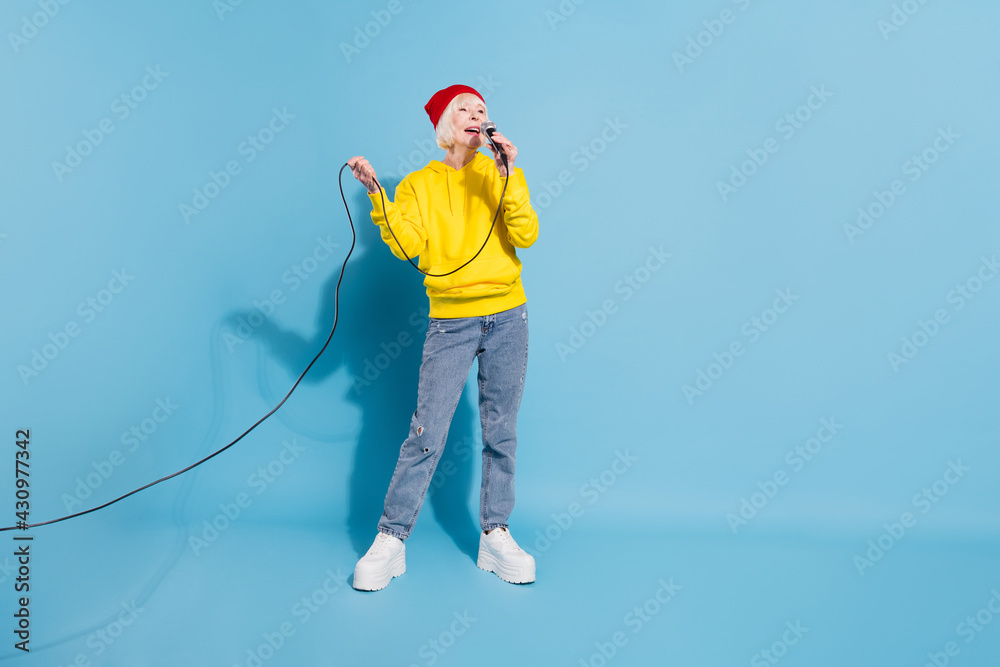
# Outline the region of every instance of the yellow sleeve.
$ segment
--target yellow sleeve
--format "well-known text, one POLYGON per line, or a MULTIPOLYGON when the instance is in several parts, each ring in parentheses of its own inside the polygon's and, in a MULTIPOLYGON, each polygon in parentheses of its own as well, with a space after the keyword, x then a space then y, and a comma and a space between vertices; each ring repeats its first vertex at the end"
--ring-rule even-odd
POLYGON ((515 167, 507 181, 507 190, 504 196, 504 220, 508 233, 508 239, 513 246, 520 248, 526 248, 531 246, 537 238, 538 232, 538 217, 530 202, 530 195, 522 169, 515 167))
POLYGON ((389 201, 383 189, 376 193, 368 193, 373 205, 371 216, 374 223, 380 227, 381 237, 396 257, 404 261, 407 256, 414 259, 425 251, 427 240, 427 236, 412 188, 404 179, 396 188, 395 202, 389 201), (383 212, 383 197, 385 201, 386 210, 383 212))

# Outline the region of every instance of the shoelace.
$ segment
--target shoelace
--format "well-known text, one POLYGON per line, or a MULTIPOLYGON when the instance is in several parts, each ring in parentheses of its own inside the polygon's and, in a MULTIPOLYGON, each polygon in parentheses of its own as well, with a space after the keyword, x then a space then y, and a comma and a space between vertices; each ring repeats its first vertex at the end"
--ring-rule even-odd
POLYGON ((389 536, 387 534, 379 532, 372 546, 369 550, 369 555, 379 555, 384 551, 389 540, 389 536))
POLYGON ((501 551, 514 551, 516 552, 521 550, 507 530, 498 528, 497 531, 499 531, 501 535, 500 539, 501 543, 501 551))

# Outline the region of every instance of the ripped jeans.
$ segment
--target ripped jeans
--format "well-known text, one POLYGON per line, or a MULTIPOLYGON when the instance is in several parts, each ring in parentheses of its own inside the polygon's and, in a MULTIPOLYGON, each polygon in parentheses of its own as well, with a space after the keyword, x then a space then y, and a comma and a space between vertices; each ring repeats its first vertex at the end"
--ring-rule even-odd
POLYGON ((483 437, 480 523, 484 531, 505 526, 514 505, 514 485, 517 415, 523 391, 528 353, 528 326, 526 303, 514 308, 490 315, 462 318, 430 319, 419 372, 417 406, 410 423, 409 435, 402 445, 384 503, 384 511, 378 525, 378 530, 405 540, 413 528, 446 441, 450 425, 473 361, 478 357, 479 406, 483 437))

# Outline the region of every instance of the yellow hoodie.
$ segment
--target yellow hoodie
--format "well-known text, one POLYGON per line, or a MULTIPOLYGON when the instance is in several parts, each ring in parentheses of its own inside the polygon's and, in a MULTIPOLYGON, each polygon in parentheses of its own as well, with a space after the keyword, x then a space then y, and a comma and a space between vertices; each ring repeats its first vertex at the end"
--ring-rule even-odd
MULTIPOLYGON (((504 183, 493 160, 479 151, 466 166, 457 170, 434 159, 427 166, 404 177, 396 189, 393 203, 384 192, 368 193, 373 205, 372 221, 380 227, 382 239, 397 257, 405 260, 396 239, 410 258, 419 258, 419 268, 430 273, 446 273, 468 261, 483 244, 497 208, 504 183), (395 234, 395 240, 386 225, 386 213, 382 209, 382 195, 386 198, 388 223, 395 234)), ((444 277, 425 277, 424 283, 430 304, 430 317, 439 318, 473 317, 500 312, 526 303, 526 296, 520 279, 521 265, 514 248, 527 248, 536 241, 538 230, 538 218, 530 203, 529 193, 522 170, 516 166, 510 173, 502 209, 493 232, 479 256, 466 267, 444 277)))

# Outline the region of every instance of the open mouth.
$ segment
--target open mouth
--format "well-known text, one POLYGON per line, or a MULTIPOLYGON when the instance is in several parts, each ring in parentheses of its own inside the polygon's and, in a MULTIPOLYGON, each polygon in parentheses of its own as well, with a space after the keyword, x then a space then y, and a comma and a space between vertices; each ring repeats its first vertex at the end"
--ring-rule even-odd
POLYGON ((471 127, 465 129, 465 132, 470 134, 479 135, 481 130, 477 127, 471 127))

